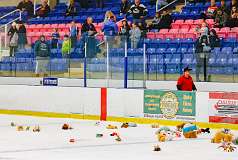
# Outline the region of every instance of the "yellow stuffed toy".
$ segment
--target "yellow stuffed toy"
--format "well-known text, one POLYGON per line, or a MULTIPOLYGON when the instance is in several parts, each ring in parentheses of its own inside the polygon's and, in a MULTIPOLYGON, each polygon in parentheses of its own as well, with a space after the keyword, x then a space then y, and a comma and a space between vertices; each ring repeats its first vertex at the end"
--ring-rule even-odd
POLYGON ((212 143, 220 143, 225 142, 229 143, 227 142, 232 142, 233 140, 233 134, 231 134, 229 129, 223 129, 225 130, 218 131, 211 140, 212 143))
POLYGON ((110 129, 118 129, 118 127, 110 124, 105 128, 110 129))
POLYGON ((161 142, 165 142, 166 140, 166 133, 163 131, 158 134, 157 135, 158 141, 161 142))

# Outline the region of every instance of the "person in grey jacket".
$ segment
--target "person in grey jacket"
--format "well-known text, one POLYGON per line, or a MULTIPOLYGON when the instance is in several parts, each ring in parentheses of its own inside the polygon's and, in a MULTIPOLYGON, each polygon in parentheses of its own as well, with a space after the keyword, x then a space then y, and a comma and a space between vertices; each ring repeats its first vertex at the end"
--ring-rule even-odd
POLYGON ((139 40, 140 42, 141 35, 141 31, 135 22, 134 24, 133 22, 132 27, 132 28, 129 33, 130 33, 131 47, 132 48, 137 48, 138 46, 139 40))
POLYGON ((39 77, 42 72, 43 76, 47 76, 46 71, 47 73, 47 67, 49 60, 50 52, 50 48, 46 41, 44 36, 42 35, 39 40, 35 43, 34 50, 36 58, 36 68, 35 73, 36 71, 36 76, 39 77))

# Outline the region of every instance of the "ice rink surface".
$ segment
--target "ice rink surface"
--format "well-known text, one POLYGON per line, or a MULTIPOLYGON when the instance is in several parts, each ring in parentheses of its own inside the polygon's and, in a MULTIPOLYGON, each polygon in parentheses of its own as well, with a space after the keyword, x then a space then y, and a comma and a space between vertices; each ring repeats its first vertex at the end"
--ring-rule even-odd
MULTIPOLYGON (((152 129, 149 125, 140 125, 135 128, 120 128, 121 123, 101 122, 99 126, 95 126, 95 121, 68 119, 43 118, 23 116, 0 115, 0 129, 1 133, 0 140, 0 160, 121 160, 125 159, 138 160, 238 160, 238 149, 231 153, 222 151, 222 149, 217 149, 219 145, 210 143, 210 140, 213 134, 209 134, 199 135, 199 138, 195 139, 188 139, 180 138, 172 141, 161 143, 158 142, 155 136, 156 129, 152 129), (14 122, 18 125, 31 126, 40 125, 42 131, 38 133, 30 131, 16 131, 16 127, 11 127, 10 122, 14 122), (122 139, 121 143, 114 140, 116 138, 109 135, 114 131, 118 132, 122 139), (109 123, 118 125, 119 129, 117 130, 109 130, 105 128, 109 123), (66 131, 61 129, 61 128, 65 122, 69 124, 75 129, 66 131), (162 150, 161 152, 153 152, 153 146, 159 144, 162 150), (96 138, 97 133, 103 134, 103 138, 96 138), (76 143, 71 143, 68 141, 72 138, 76 139, 76 143)), ((234 132, 237 136, 238 133, 234 132)))

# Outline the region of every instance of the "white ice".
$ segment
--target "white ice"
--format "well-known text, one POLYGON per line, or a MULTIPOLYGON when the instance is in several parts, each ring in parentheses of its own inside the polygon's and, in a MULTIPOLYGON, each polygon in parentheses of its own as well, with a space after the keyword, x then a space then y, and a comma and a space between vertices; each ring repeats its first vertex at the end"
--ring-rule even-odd
MULTIPOLYGON (((148 125, 140 125, 135 128, 120 129, 116 130, 120 135, 123 141, 119 142, 115 141, 115 138, 109 135, 115 130, 109 130, 105 127, 111 122, 101 122, 100 126, 95 126, 95 121, 68 119, 45 118, 22 116, 0 115, 0 160, 81 160, 121 160, 125 159, 138 160, 214 160, 238 160, 238 151, 230 153, 222 151, 222 149, 218 149, 219 145, 210 143, 210 140, 213 134, 200 135, 199 138, 191 140, 182 138, 163 143, 158 143, 155 134, 157 129, 153 129, 148 125), (16 127, 11 127, 9 123, 14 122, 19 125, 29 126, 40 125, 41 128, 41 132, 37 133, 30 131, 16 131, 16 127), (75 129, 66 131, 61 130, 63 123, 69 123, 75 129), (153 152, 153 146, 159 144, 162 150, 161 152, 153 152), (102 138, 96 138, 96 133, 100 133, 104 135, 102 138), (70 143, 69 140, 71 138, 77 139, 75 143, 70 143)), ((120 123, 112 123, 120 126, 120 123)))

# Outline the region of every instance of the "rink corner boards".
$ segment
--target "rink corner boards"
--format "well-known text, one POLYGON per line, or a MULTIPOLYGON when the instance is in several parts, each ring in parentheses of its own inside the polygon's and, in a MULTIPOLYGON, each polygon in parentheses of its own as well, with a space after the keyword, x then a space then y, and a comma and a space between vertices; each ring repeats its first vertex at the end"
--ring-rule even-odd
MULTIPOLYGON (((75 119, 92 120, 100 120, 100 116, 98 115, 94 115, 74 114, 59 113, 49 112, 42 112, 34 111, 14 110, 6 110, 0 109, 0 114, 14 115, 25 116, 45 117, 50 118, 71 118, 75 119)), ((105 119, 107 119, 107 121, 121 122, 132 122, 140 124, 148 124, 157 123, 161 125, 175 126, 184 122, 181 121, 167 120, 150 119, 146 118, 135 118, 119 117, 115 117, 109 116, 105 119)), ((234 130, 238 130, 238 125, 236 124, 215 123, 198 122, 193 122, 196 124, 200 127, 202 128, 206 128, 208 127, 213 129, 226 128, 232 129, 234 130)))

